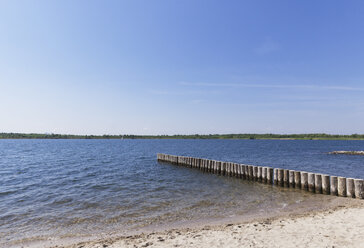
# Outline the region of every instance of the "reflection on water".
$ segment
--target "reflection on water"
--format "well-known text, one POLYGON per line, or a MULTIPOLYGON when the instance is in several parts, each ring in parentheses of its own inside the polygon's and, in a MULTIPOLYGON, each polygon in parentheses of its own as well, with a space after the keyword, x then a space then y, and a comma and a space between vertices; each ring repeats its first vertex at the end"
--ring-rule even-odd
POLYGON ((126 234, 138 231, 200 222, 204 223, 227 218, 244 220, 257 215, 271 215, 297 208, 307 209, 321 207, 323 202, 333 198, 329 196, 318 195, 246 181, 240 179, 204 173, 197 170, 156 162, 156 152, 185 155, 261 165, 323 172, 348 176, 353 175, 363 177, 363 157, 343 156, 330 156, 325 153, 332 150, 363 150, 364 142, 354 141, 285 141, 213 140, 0 140, 0 246, 16 245, 18 240, 45 240, 72 237, 80 237, 105 233, 126 234))

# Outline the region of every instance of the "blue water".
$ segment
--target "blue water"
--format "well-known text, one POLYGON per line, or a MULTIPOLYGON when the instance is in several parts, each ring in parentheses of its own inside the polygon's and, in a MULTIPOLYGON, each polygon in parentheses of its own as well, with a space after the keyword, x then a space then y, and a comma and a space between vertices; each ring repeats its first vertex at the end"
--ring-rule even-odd
POLYGON ((328 152, 336 150, 364 150, 364 141, 230 140, 0 140, 0 247, 17 246, 26 241, 38 241, 75 236, 81 237, 98 233, 110 233, 121 234, 144 229, 153 226, 166 226, 178 223, 185 223, 229 217, 243 216, 260 212, 278 212, 285 207, 310 201, 317 202, 321 201, 319 195, 279 189, 274 187, 206 173, 197 170, 156 162, 156 153, 163 153, 198 157, 249 164, 292 169, 358 178, 364 178, 364 156, 340 155, 327 155, 328 152))

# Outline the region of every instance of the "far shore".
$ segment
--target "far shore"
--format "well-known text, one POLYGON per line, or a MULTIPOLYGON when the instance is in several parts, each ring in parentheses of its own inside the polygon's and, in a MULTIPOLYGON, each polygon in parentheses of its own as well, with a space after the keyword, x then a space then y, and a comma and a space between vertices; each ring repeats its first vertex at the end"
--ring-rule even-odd
POLYGON ((349 135, 335 134, 316 133, 296 134, 277 134, 267 133, 263 134, 249 133, 225 134, 185 134, 163 135, 145 135, 123 134, 86 135, 72 134, 37 133, 0 133, 0 139, 221 139, 236 140, 240 139, 247 140, 252 140, 256 139, 263 140, 364 140, 364 134, 353 134, 349 135))
POLYGON ((325 209, 316 212, 296 213, 272 218, 258 219, 252 221, 236 223, 226 223, 218 225, 209 225, 201 227, 175 229, 158 232, 144 233, 138 235, 103 238, 95 240, 69 245, 58 245, 52 247, 79 248, 114 247, 112 248, 133 247, 198 247, 206 248, 215 247, 316 247, 362 247, 362 238, 364 235, 364 201, 355 199, 341 198, 336 203, 325 209))

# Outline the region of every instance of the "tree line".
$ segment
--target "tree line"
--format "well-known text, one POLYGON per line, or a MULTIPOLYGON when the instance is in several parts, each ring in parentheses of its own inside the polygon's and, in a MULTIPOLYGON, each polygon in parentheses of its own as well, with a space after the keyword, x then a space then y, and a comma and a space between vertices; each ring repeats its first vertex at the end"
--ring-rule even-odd
POLYGON ((187 135, 134 135, 130 134, 122 135, 81 135, 59 134, 54 134, 20 133, 0 133, 0 139, 305 139, 310 140, 319 139, 330 140, 328 139, 341 140, 345 140, 349 139, 352 140, 356 139, 360 140, 364 140, 364 134, 355 134, 348 135, 328 134, 323 133, 303 134, 211 134, 203 135, 199 134, 187 135))

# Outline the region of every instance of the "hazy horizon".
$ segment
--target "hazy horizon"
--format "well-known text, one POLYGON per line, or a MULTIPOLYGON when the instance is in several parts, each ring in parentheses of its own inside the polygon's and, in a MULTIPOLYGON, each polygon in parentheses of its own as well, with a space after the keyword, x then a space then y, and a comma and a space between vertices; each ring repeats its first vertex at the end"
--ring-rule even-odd
POLYGON ((198 0, 174 1, 42 1, 16 1, 5 0, 0 3, 0 132, 75 134, 85 135, 124 134, 146 135, 260 133, 290 134, 307 133, 349 134, 364 133, 364 34, 364 3, 360 1, 339 2, 325 1, 202 1, 198 0))
POLYGON ((110 133, 98 134, 93 134, 87 133, 83 134, 71 133, 53 133, 49 132, 35 133, 29 132, 29 133, 7 132, 0 132, 1 135, 1 133, 10 134, 25 134, 52 135, 65 135, 86 136, 131 136, 135 135, 136 136, 190 136, 199 135, 203 136, 212 135, 311 135, 313 134, 318 135, 322 134, 329 135, 346 135, 344 136, 351 135, 364 135, 364 134, 358 133, 347 133, 349 134, 339 133, 186 133, 164 134, 135 134, 131 133, 115 134, 110 133))

